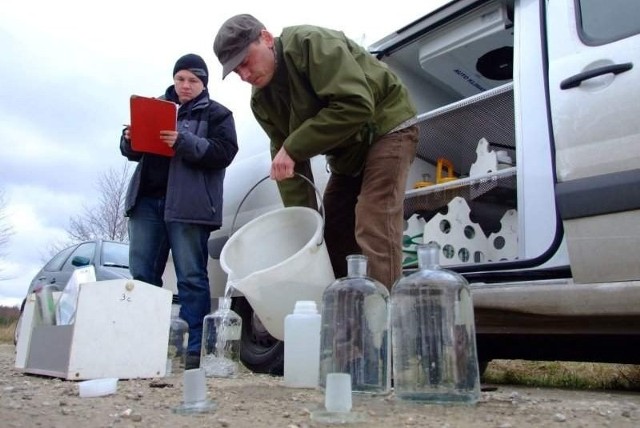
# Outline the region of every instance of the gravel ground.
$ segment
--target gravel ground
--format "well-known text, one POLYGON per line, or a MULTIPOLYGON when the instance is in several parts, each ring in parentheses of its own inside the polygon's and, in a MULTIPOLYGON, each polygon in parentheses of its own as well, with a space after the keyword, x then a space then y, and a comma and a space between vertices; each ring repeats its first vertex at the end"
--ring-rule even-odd
MULTIPOLYGON (((193 415, 177 414, 172 410, 182 404, 182 376, 178 375, 159 379, 122 380, 118 382, 117 393, 106 397, 84 398, 79 396, 77 382, 21 373, 14 368, 15 348, 11 345, 0 345, 0 426, 5 428, 14 427, 208 427, 276 427, 295 428, 328 426, 311 418, 312 413, 324 407, 322 391, 284 388, 281 378, 245 372, 235 379, 207 379, 209 400, 217 406, 212 413, 193 415)), ((339 425, 346 427, 386 428, 391 427, 493 427, 501 428, 518 427, 640 427, 640 394, 543 389, 501 385, 492 391, 483 391, 481 401, 475 406, 448 406, 401 403, 392 396, 372 398, 354 397, 353 413, 363 418, 363 422, 339 425)))

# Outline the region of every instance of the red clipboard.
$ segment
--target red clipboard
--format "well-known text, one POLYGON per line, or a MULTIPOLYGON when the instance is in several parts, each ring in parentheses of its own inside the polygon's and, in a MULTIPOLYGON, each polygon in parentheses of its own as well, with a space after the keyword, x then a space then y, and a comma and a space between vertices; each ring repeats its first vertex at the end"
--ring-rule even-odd
POLYGON ((160 140, 160 130, 177 130, 177 115, 178 105, 172 102, 155 98, 132 95, 130 98, 130 113, 131 117, 130 128, 130 136, 132 149, 141 152, 152 153, 169 157, 174 155, 174 150, 160 140))

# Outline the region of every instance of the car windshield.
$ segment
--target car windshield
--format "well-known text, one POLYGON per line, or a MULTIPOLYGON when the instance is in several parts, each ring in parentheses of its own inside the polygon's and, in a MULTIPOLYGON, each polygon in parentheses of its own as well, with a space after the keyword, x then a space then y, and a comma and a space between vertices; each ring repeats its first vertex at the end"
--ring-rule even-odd
POLYGON ((129 267, 129 248, 127 244, 118 243, 114 242, 103 242, 102 251, 102 258, 104 266, 109 266, 127 268, 129 267))

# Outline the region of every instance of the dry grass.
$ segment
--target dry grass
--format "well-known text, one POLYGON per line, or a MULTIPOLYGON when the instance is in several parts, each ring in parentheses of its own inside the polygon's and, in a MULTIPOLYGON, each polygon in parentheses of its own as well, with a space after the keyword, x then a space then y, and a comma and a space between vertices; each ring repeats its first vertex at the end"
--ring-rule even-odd
POLYGON ((7 324, 0 322, 0 343, 13 343, 14 337, 14 331, 17 324, 17 320, 14 320, 7 324))
POLYGON ((640 366, 635 365, 546 361, 500 360, 494 360, 489 365, 483 377, 483 383, 496 384, 513 384, 538 387, 565 388, 587 390, 601 390, 640 391, 640 366))

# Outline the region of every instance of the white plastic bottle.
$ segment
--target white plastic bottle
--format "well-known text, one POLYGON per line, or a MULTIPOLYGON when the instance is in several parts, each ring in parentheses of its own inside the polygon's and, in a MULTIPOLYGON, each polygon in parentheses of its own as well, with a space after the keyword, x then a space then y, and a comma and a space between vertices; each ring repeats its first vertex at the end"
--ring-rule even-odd
POLYGON ((316 301, 296 301, 293 313, 286 316, 284 323, 284 382, 285 386, 297 388, 316 388, 318 384, 319 372, 321 316, 318 311, 316 301))

